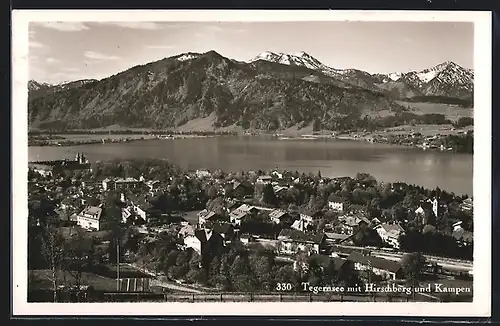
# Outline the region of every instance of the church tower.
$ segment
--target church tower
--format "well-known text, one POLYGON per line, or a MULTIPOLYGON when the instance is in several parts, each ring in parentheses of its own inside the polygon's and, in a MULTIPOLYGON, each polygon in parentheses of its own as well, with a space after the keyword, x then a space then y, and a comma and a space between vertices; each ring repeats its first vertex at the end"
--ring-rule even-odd
POLYGON ((432 208, 435 216, 438 217, 439 210, 439 206, 438 199, 435 197, 432 202, 432 208))

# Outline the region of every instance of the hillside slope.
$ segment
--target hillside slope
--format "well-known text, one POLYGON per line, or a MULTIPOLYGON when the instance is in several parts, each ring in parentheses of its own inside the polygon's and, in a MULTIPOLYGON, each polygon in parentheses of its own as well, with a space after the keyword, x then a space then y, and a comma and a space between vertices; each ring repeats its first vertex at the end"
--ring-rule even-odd
POLYGON ((232 125, 263 130, 285 129, 297 125, 307 125, 319 119, 324 127, 333 129, 340 124, 345 116, 359 116, 366 112, 381 110, 400 110, 401 106, 380 93, 349 85, 343 81, 306 67, 289 69, 286 65, 272 65, 256 62, 250 63, 236 62, 211 51, 203 54, 189 53, 138 66, 100 81, 94 81, 41 96, 30 97, 28 110, 30 127, 60 129, 86 129, 117 125, 129 127, 163 129, 181 126, 190 120, 214 116, 214 127, 224 127, 232 125))

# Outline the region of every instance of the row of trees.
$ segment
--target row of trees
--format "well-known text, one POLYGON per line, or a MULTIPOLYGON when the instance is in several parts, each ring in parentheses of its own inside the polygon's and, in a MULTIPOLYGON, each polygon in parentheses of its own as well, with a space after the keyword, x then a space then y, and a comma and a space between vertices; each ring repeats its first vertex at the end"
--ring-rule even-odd
POLYGON ((31 130, 28 134, 29 136, 42 135, 46 136, 47 135, 51 136, 51 139, 54 139, 52 135, 78 135, 85 134, 108 135, 130 135, 134 134, 147 135, 156 135, 160 136, 167 135, 191 135, 202 136, 225 135, 235 135, 237 132, 227 131, 191 131, 169 130, 165 131, 159 130, 130 130, 132 129, 124 130, 108 130, 104 131, 83 129, 81 130, 69 130, 65 129, 59 130, 49 130, 31 130))
POLYGON ((180 250, 175 247, 175 237, 164 233, 157 242, 141 245, 137 252, 137 256, 142 264, 146 265, 175 279, 183 279, 190 283, 194 283, 217 288, 223 291, 252 292, 257 291, 270 292, 274 291, 277 283, 290 283, 296 285, 295 290, 299 291, 301 282, 308 281, 312 285, 331 284, 341 282, 351 285, 360 282, 353 269, 349 272, 337 273, 333 262, 330 258, 321 256, 313 256, 309 257, 301 254, 298 258, 299 268, 295 270, 290 263, 280 263, 276 261, 275 253, 258 245, 248 249, 237 243, 233 243, 219 252, 211 256, 209 260, 203 264, 200 255, 191 249, 185 250, 180 250), (299 266, 307 266, 303 268, 299 266))
MULTIPOLYGON (((73 285, 74 289, 80 291, 83 284, 82 280, 85 273, 93 272, 94 268, 103 261, 108 254, 109 248, 104 248, 98 244, 96 240, 86 234, 86 232, 78 229, 72 229, 73 234, 64 234, 64 230, 51 226, 47 225, 39 228, 38 233, 33 227, 29 228, 31 233, 37 233, 36 237, 30 236, 28 242, 29 249, 28 258, 30 262, 29 270, 36 269, 43 269, 49 271, 48 276, 52 286, 54 303, 58 300, 58 291, 61 286, 73 285), (68 274, 71 278, 71 280, 64 282, 68 274)), ((28 283, 28 290, 33 290, 31 287, 35 285, 34 279, 28 283)))
POLYGON ((394 114, 387 116, 371 117, 366 115, 356 114, 351 113, 345 116, 335 118, 334 120, 326 122, 318 118, 313 121, 313 131, 318 131, 323 129, 341 131, 350 131, 363 129, 369 131, 374 131, 385 128, 402 126, 403 125, 416 125, 420 124, 425 125, 433 124, 442 125, 449 124, 461 128, 472 124, 469 118, 465 118, 456 123, 446 118, 446 115, 434 113, 424 114, 416 114, 408 111, 400 110, 394 114))
POLYGON ((401 250, 409 252, 417 251, 433 255, 469 260, 473 260, 473 246, 471 242, 469 245, 462 245, 451 235, 437 232, 434 226, 430 225, 425 225, 423 229, 411 228, 402 235, 400 237, 400 242, 401 250))

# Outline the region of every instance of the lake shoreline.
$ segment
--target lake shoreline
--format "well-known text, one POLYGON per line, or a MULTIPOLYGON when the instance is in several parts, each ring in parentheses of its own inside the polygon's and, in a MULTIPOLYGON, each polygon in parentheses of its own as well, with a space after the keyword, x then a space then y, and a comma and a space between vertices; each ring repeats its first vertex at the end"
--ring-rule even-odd
MULTIPOLYGON (((48 136, 47 139, 28 139, 28 147, 38 146, 45 147, 68 147, 72 146, 100 144, 121 143, 128 143, 132 142, 141 141, 169 139, 180 139, 203 138, 209 138, 215 136, 189 135, 158 136, 153 136, 137 138, 129 138, 131 137, 114 139, 112 138, 106 138, 86 140, 82 140, 78 141, 67 139, 58 134, 54 137, 48 136)), ((74 135, 89 135, 83 133, 81 134, 71 134, 74 135)))
MULTIPOLYGON (((328 133, 289 134, 283 133, 247 133, 232 135, 234 134, 214 134, 204 135, 199 133, 159 134, 112 134, 123 137, 115 138, 102 138, 86 140, 74 140, 68 139, 64 136, 77 136, 100 135, 100 133, 87 132, 62 134, 41 133, 37 136, 31 136, 28 140, 28 147, 35 146, 54 147, 88 145, 97 144, 122 143, 150 140, 167 140, 199 138, 207 138, 228 136, 239 137, 237 136, 260 137, 267 136, 277 140, 288 141, 321 140, 331 141, 340 140, 362 141, 364 142, 386 144, 391 146, 415 148, 419 148, 423 150, 460 153, 473 155, 472 152, 451 147, 447 147, 439 144, 443 138, 449 137, 450 134, 431 133, 424 137, 420 132, 405 130, 386 130, 375 132, 354 132, 342 134, 328 133), (132 138, 131 135, 141 135, 141 138, 132 138)), ((460 135, 458 132, 451 135, 460 135)))

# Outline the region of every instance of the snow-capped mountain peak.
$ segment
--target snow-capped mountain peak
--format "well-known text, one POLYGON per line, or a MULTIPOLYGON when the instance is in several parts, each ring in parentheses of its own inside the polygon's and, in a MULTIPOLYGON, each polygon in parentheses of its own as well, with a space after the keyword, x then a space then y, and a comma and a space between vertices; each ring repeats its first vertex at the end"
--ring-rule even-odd
POLYGON ((249 61, 250 63, 255 62, 260 60, 272 62, 287 65, 299 66, 304 67, 310 69, 319 71, 327 75, 336 76, 342 73, 342 70, 335 69, 327 66, 309 54, 304 51, 295 52, 290 54, 286 53, 275 53, 270 51, 266 51, 261 53, 249 61))
POLYGON ((186 53, 177 57, 176 60, 181 61, 183 61, 195 59, 199 57, 200 56, 199 54, 191 53, 186 53))
POLYGON ((38 82, 34 80, 29 80, 28 85, 28 90, 31 91, 36 91, 40 89, 45 88, 51 87, 54 86, 50 84, 45 82, 38 82))
POLYGON ((452 61, 446 61, 429 68, 419 71, 412 71, 405 73, 400 72, 387 74, 388 78, 393 81, 403 81, 416 89, 418 89, 425 95, 433 95, 454 96, 463 97, 473 91, 474 74, 473 70, 464 68, 452 61))

